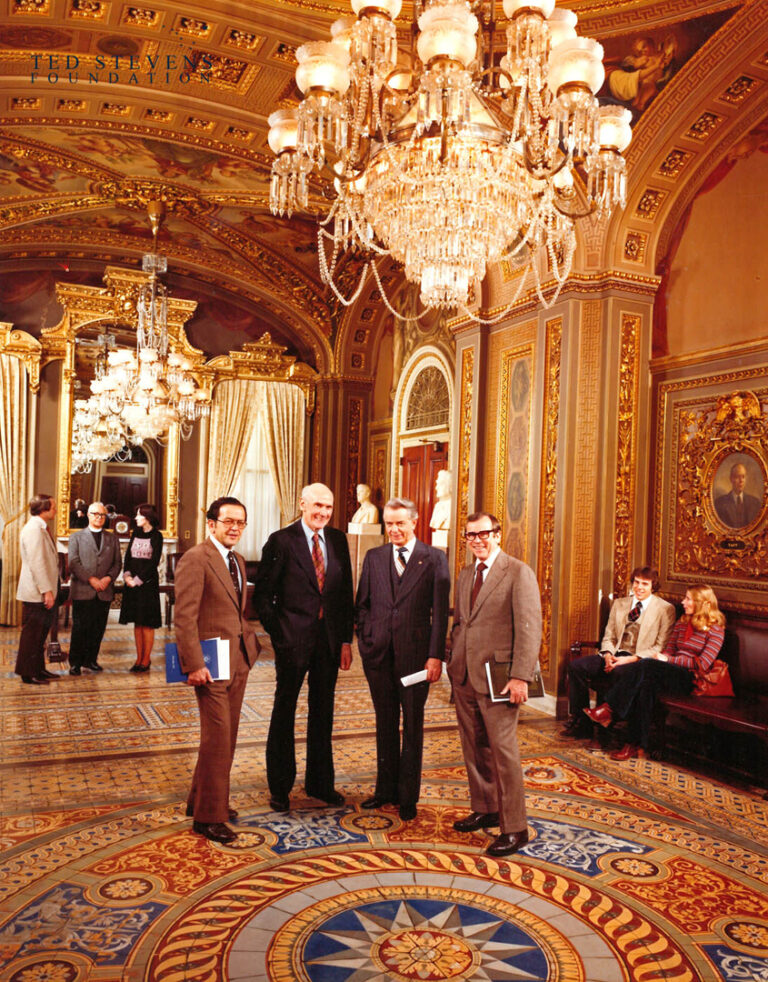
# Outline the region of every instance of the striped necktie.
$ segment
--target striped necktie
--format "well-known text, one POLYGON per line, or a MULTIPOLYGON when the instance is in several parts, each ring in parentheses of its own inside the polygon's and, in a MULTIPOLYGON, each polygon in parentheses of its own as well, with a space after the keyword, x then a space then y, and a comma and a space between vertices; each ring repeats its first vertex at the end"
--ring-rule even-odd
POLYGON ((407 562, 407 550, 404 546, 397 549, 396 563, 395 563, 398 576, 402 576, 405 570, 407 562))
POLYGON ((320 593, 323 589, 325 580, 325 566, 323 554, 320 545, 318 532, 315 532, 312 538, 313 543, 312 548, 312 558, 320 593))

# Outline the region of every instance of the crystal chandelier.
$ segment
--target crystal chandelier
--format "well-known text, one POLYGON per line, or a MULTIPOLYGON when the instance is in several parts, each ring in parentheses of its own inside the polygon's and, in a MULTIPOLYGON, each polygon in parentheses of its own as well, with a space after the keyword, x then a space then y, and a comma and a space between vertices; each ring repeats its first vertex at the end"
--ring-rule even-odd
POLYGON ((331 26, 331 41, 313 41, 298 48, 296 82, 304 97, 297 109, 280 109, 270 116, 269 144, 277 156, 272 169, 270 205, 274 215, 310 207, 310 179, 314 170, 327 176, 334 200, 320 223, 318 235, 320 275, 345 306, 355 301, 370 270, 391 312, 377 271, 376 258, 387 255, 402 264, 407 279, 420 285, 421 302, 428 308, 466 308, 473 283, 483 278, 489 264, 505 260, 532 273, 540 301, 550 307, 569 274, 575 249, 575 221, 590 213, 602 214, 625 202, 625 164, 622 154, 631 140, 630 112, 618 106, 599 106, 595 95, 604 80, 603 48, 594 40, 577 36, 575 12, 554 9, 554 0, 502 0, 508 22, 505 53, 496 44, 495 4, 462 0, 414 0, 414 46, 410 53, 398 52, 395 22, 402 0, 350 0, 357 18, 341 18, 331 26), (340 260, 352 247, 368 256, 362 280, 351 297, 342 296, 334 280, 340 260), (542 285, 548 275, 555 279, 555 294, 545 299, 542 285))
POLYGON ((210 415, 211 393, 198 385, 192 373, 192 363, 185 355, 170 348, 167 320, 168 294, 158 275, 167 272, 167 258, 156 252, 157 235, 162 217, 162 203, 153 200, 148 208, 155 249, 143 257, 142 270, 149 275, 141 287, 137 301, 136 350, 114 347, 97 362, 96 375, 91 384, 91 396, 86 400, 76 400, 73 421, 73 462, 78 468, 90 470, 89 462, 93 460, 124 459, 130 458, 130 445, 140 445, 150 438, 164 445, 171 427, 177 423, 182 440, 190 439, 195 421, 210 415))

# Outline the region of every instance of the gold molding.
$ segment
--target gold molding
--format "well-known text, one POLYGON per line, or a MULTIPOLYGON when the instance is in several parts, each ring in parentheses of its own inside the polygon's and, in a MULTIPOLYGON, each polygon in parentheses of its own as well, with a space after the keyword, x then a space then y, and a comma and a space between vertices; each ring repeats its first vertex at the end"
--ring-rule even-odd
POLYGON ((474 363, 475 355, 474 348, 468 347, 462 351, 460 405, 458 423, 459 443, 457 456, 458 466, 456 534, 456 545, 454 571, 456 578, 463 565, 463 551, 459 545, 461 533, 465 529, 468 512, 470 480, 472 433, 472 407, 474 384, 474 363))
POLYGON ((652 374, 657 375, 663 372, 710 363, 717 359, 736 357, 749 358, 762 355, 764 359, 768 362, 768 336, 750 341, 739 341, 729 345, 724 345, 701 351, 690 352, 681 354, 661 356, 651 360, 649 367, 652 374))
POLYGON ((641 319, 639 315, 624 313, 621 320, 619 382, 617 417, 617 454, 616 461, 615 544, 613 568, 613 591, 616 596, 622 595, 627 587, 634 542, 634 529, 636 490, 636 468, 640 353, 639 338, 641 319))
POLYGON ((24 365, 27 372, 29 389, 34 394, 39 393, 42 347, 39 341, 31 335, 21 330, 15 329, 8 323, 0 323, 0 354, 6 354, 18 358, 24 365))
POLYGON ((285 355, 286 347, 273 342, 269 332, 265 332, 257 341, 244 343, 242 350, 231 351, 226 355, 217 356, 204 364, 199 373, 201 377, 212 389, 222 381, 237 379, 245 379, 257 381, 285 381, 299 386, 304 393, 306 401, 306 411, 309 416, 315 410, 318 375, 309 365, 297 361, 295 356, 285 355))
POLYGON ((545 388, 543 413, 544 429, 542 443, 538 544, 538 580, 541 593, 542 613, 542 639, 540 662, 543 672, 550 668, 552 615, 552 602, 554 571, 555 512, 557 483, 562 339, 563 322, 561 317, 546 322, 545 359, 545 388))
POLYGON ((594 600, 596 589, 596 567, 595 544, 598 539, 597 518, 599 511, 599 496, 595 473, 595 462, 599 459, 601 438, 601 395, 603 368, 601 317, 601 304, 597 299, 582 303, 577 337, 574 341, 578 347, 575 384, 575 424, 569 432, 569 453, 572 447, 573 462, 567 489, 567 507, 572 518, 565 538, 569 545, 568 628, 571 638, 590 638, 597 630, 597 609, 594 600))
MULTIPOLYGON (((513 366, 525 360, 530 360, 528 389, 525 408, 527 416, 527 438, 523 458, 525 462, 525 479, 523 483, 525 498, 523 512, 518 524, 522 532, 518 559, 526 561, 528 554, 528 523, 529 509, 528 490, 530 467, 531 439, 531 429, 533 414, 533 402, 535 347, 534 342, 530 341, 502 351, 498 390, 498 444, 496 454, 495 510, 502 527, 502 545, 508 552, 507 490, 508 439, 510 430, 509 411, 513 366)), ((517 416, 522 415, 522 407, 517 412, 517 416)))

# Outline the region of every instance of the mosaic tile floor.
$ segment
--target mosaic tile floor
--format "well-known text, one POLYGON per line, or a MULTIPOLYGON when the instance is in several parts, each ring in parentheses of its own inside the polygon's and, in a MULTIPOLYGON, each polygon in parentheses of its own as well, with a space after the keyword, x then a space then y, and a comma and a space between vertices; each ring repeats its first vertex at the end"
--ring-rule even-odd
POLYGON ((665 763, 644 760, 620 764, 582 744, 560 739, 556 722, 527 708, 520 729, 530 823, 531 842, 508 861, 485 857, 486 833, 459 835, 451 824, 468 810, 466 780, 445 681, 430 693, 422 793, 417 820, 403 824, 392 806, 372 814, 359 807, 371 789, 375 763, 372 709, 359 665, 340 679, 336 707, 336 783, 348 796, 344 807, 322 808, 296 787, 288 816, 269 811, 264 776, 264 746, 274 677, 273 664, 264 658, 250 675, 234 772, 232 803, 240 812, 237 847, 219 847, 191 833, 183 805, 197 745, 197 713, 192 691, 163 683, 158 632, 154 669, 147 676, 130 675, 132 631, 110 624, 102 653, 103 674, 67 677, 45 688, 24 687, 12 673, 17 632, 0 628, 0 813, 0 982, 271 980, 278 982, 377 982, 387 980, 555 980, 559 982, 768 981, 768 803, 749 789, 726 786, 665 763))

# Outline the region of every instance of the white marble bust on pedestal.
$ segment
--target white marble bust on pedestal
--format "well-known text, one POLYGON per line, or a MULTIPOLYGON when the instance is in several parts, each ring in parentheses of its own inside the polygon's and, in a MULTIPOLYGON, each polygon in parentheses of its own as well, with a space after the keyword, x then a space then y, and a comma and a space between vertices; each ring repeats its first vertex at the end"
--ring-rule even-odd
POLYGON ((359 484, 356 490, 359 507, 352 517, 348 529, 349 533, 363 534, 374 530, 361 526, 373 526, 376 533, 380 532, 380 522, 378 509, 371 500, 371 488, 366 484, 359 484))
POLYGON ((450 528, 452 504, 452 480, 450 470, 440 470, 437 475, 435 489, 438 499, 433 510, 429 525, 432 530, 432 545, 442 548, 447 548, 448 532, 450 528))

